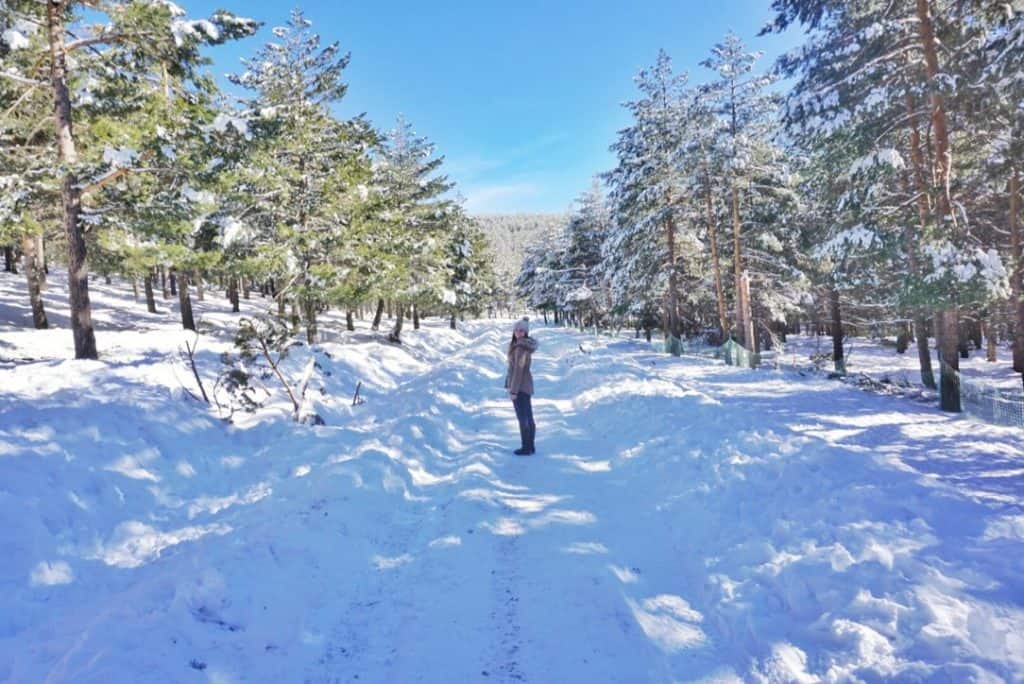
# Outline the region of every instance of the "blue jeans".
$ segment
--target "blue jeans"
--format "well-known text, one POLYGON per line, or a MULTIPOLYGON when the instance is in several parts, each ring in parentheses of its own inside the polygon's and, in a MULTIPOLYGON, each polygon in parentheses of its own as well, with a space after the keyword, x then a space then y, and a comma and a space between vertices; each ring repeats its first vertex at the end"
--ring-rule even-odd
POLYGON ((534 451, 535 425, 533 415, 530 395, 523 392, 519 392, 513 402, 519 426, 523 448, 534 451))

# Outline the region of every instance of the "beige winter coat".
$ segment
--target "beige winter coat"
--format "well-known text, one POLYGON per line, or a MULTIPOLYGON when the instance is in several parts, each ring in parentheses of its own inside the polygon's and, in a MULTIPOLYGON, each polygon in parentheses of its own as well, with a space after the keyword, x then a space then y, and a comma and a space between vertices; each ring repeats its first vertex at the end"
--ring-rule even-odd
POLYGON ((505 381, 505 386, 511 394, 523 393, 533 395, 534 391, 532 375, 530 369, 532 353, 538 349, 537 341, 529 337, 523 337, 515 342, 508 354, 508 370, 505 381))

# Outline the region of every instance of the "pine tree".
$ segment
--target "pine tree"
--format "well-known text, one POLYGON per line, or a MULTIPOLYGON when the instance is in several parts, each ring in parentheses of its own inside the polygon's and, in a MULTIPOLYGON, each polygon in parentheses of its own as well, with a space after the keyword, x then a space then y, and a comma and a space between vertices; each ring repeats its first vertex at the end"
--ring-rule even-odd
MULTIPOLYGON (((682 199, 680 195, 681 171, 677 162, 683 138, 682 106, 687 78, 685 74, 674 74, 669 56, 662 50, 654 66, 641 71, 635 79, 642 98, 625 104, 633 116, 632 125, 619 132, 618 140, 611 147, 618 157, 618 166, 604 177, 612 190, 610 194, 616 227, 612 233, 605 256, 616 276, 612 281, 613 298, 619 301, 636 301, 650 298, 661 299, 669 341, 678 340, 682 332, 679 314, 679 225, 682 199), (641 291, 657 294, 640 297, 641 291)), ((678 350, 677 341, 672 348, 678 350)))
POLYGON ((773 173, 772 165, 778 162, 778 153, 771 146, 777 97, 767 91, 773 77, 755 74, 754 69, 761 52, 747 52, 741 40, 734 34, 730 33, 712 49, 712 55, 701 64, 719 76, 708 88, 718 123, 718 145, 727 155, 726 168, 729 212, 732 226, 732 248, 736 298, 735 328, 741 342, 749 351, 757 351, 751 303, 748 292, 747 260, 745 254, 744 225, 750 223, 750 217, 744 215, 744 195, 759 193, 764 184, 757 182, 773 173))
POLYGON ((321 48, 319 36, 311 30, 311 22, 295 9, 287 25, 273 29, 277 40, 266 44, 253 58, 244 61, 247 71, 230 79, 255 93, 243 104, 254 141, 234 171, 235 181, 233 207, 264 246, 259 259, 271 264, 284 285, 277 290, 282 310, 285 297, 290 297, 305 323, 308 343, 318 342, 317 311, 327 304, 328 295, 340 274, 334 259, 360 202, 358 188, 369 176, 367 150, 376 138, 364 120, 337 121, 328 109, 343 97, 348 87, 341 79, 350 59, 336 43, 321 48))
POLYGON ((127 110, 133 106, 131 98, 123 97, 159 64, 181 76, 191 76, 200 63, 199 46, 253 34, 258 24, 220 11, 209 20, 195 22, 182 19, 183 11, 171 3, 119 2, 84 2, 80 0, 55 0, 45 3, 20 0, 3 5, 2 23, 22 22, 43 27, 43 40, 31 44, 33 70, 9 73, 7 78, 28 88, 47 87, 54 112, 54 149, 59 167, 61 221, 68 246, 68 270, 71 319, 76 358, 97 358, 97 353, 89 300, 83 198, 96 182, 88 177, 99 161, 82 142, 76 130, 80 102, 76 103, 76 88, 90 86, 90 78, 101 79, 106 87, 105 96, 127 110))
POLYGON ((450 201, 440 197, 453 187, 444 174, 437 174, 444 158, 435 156, 434 147, 423 137, 417 135, 407 121, 400 117, 395 128, 386 136, 385 143, 376 163, 374 181, 382 210, 379 216, 382 247, 377 257, 386 275, 381 284, 384 293, 396 301, 398 308, 393 328, 389 334, 390 341, 400 343, 406 307, 428 300, 439 300, 446 283, 443 258, 445 238, 454 210, 450 201))

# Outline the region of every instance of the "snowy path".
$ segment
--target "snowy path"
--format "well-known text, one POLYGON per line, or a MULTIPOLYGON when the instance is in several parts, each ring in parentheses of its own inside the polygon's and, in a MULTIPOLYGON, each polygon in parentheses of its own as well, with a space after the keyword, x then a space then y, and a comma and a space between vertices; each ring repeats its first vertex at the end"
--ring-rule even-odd
MULTIPOLYGON (((538 456, 513 457, 517 436, 512 409, 501 388, 506 329, 480 323, 459 334, 431 328, 429 342, 402 349, 327 344, 333 377, 369 378, 366 405, 352 409, 324 407, 330 426, 313 430, 274 422, 231 431, 180 402, 155 409, 167 394, 129 373, 136 361, 94 368, 107 387, 78 394, 57 390, 32 405, 0 402, 0 429, 6 445, 0 513, 17 522, 0 543, 17 561, 0 573, 0 681, 178 681, 205 676, 210 682, 700 681, 1024 681, 1024 458, 1017 433, 946 417, 915 404, 871 395, 831 382, 744 371, 647 353, 636 345, 541 328, 535 365, 538 456), (41 559, 68 565, 68 581, 25 581, 41 559), (73 414, 83 429, 64 433, 52 427, 73 414), (54 464, 49 472, 24 459, 30 451, 54 464), (373 376, 385 365, 400 367, 392 377, 373 376), (101 409, 103 422, 90 430, 87 418, 101 409)), ((41 363, 32 368, 38 378, 61 377, 63 363, 41 363)))

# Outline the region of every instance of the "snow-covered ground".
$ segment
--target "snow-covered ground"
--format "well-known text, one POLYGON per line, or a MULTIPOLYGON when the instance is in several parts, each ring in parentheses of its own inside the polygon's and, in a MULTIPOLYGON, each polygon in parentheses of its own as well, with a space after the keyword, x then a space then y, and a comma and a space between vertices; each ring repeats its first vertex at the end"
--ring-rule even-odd
MULTIPOLYGON (((920 385, 920 367, 916 346, 913 342, 909 349, 900 355, 895 349, 894 340, 890 339, 884 345, 880 340, 859 337, 845 339, 844 348, 848 373, 854 374, 864 373, 877 380, 882 380, 910 387, 920 385)), ((967 380, 1020 392, 1022 387, 1020 374, 1013 371, 1011 350, 1008 341, 997 345, 997 362, 987 362, 984 350, 971 350, 968 359, 958 359, 961 373, 967 380)), ((832 353, 832 342, 831 337, 800 335, 789 335, 783 352, 779 357, 779 362, 793 366, 809 364, 811 355, 832 353)), ((934 374, 938 374, 939 365, 936 354, 934 337, 929 339, 934 374)), ((825 369, 831 371, 831 362, 826 362, 825 369)))
MULTIPOLYGON (((1024 681, 1024 452, 1019 431, 942 414, 933 407, 787 371, 747 371, 692 357, 672 359, 636 342, 535 327, 538 455, 519 459, 513 410, 501 386, 509 322, 471 321, 455 333, 433 319, 399 348, 367 332, 340 333, 337 319, 327 321, 329 344, 296 350, 293 373, 312 352, 321 366, 313 384, 323 428, 293 424, 282 401, 231 426, 181 389, 195 387, 174 353, 184 338, 170 313, 151 316, 120 286, 93 285, 101 361, 70 362, 70 332, 25 330, 21 279, 0 273, 0 595, 0 680, 16 682, 411 682, 513 681, 606 682, 1024 681), (351 393, 361 379, 366 403, 351 407, 351 393)), ((198 367, 211 384, 233 319, 220 294, 204 303, 198 367)), ((60 284, 54 278, 49 314, 60 321, 60 284)))

